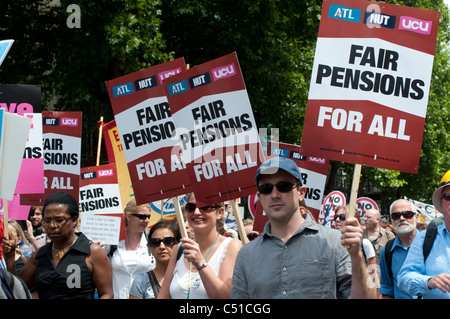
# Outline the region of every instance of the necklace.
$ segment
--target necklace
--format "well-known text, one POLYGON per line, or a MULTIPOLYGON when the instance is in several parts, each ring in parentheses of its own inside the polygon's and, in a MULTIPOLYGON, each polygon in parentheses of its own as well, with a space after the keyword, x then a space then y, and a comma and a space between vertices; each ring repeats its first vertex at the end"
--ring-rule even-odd
MULTIPOLYGON (((197 272, 193 278, 191 280, 192 270, 192 261, 190 264, 189 274, 188 291, 187 295, 187 299, 189 299, 190 291, 194 280, 195 280, 199 273, 197 272)), ((204 259, 206 260, 206 259, 209 254, 211 250, 215 244, 219 236, 219 234, 218 232, 216 238, 206 254, 204 259)))
POLYGON ((53 245, 52 248, 56 253, 56 256, 58 260, 61 260, 70 247, 73 245, 78 238, 77 236, 70 245, 60 250, 56 249, 53 245))

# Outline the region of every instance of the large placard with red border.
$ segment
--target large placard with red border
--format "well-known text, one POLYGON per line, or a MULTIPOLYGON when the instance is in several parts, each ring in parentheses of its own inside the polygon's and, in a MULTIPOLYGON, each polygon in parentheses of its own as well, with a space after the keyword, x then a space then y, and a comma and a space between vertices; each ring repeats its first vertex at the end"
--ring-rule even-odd
POLYGON ((139 204, 147 203, 171 197, 188 192, 190 188, 185 170, 178 155, 176 141, 172 137, 175 127, 163 86, 163 81, 171 76, 181 72, 186 69, 183 57, 165 63, 146 68, 106 82, 109 96, 113 110, 124 154, 126 159, 136 201, 139 204))
POLYGON ((44 168, 44 193, 40 194, 25 194, 21 195, 20 201, 22 205, 42 206, 45 199, 52 193, 62 191, 68 193, 76 199, 79 197, 79 186, 81 155, 81 140, 82 118, 82 112, 72 112, 42 111, 43 131, 43 146, 44 168))
POLYGON ((79 202, 81 222, 81 231, 85 233, 88 228, 90 230, 88 238, 92 240, 101 240, 107 244, 118 244, 115 242, 110 242, 112 235, 117 235, 117 240, 126 238, 125 225, 123 215, 123 210, 120 191, 118 181, 116 166, 114 163, 81 168, 80 173, 80 181, 79 202), (88 218, 91 215, 99 215, 96 221, 94 218, 92 226, 83 220, 88 218), (114 218, 105 220, 102 226, 102 217, 109 216, 114 218), (117 223, 111 219, 118 219, 117 223))
MULTIPOLYGON (((319 158, 304 156, 300 156, 300 146, 284 143, 270 142, 267 148, 267 158, 278 156, 288 158, 294 161, 299 168, 300 169, 302 185, 306 186, 305 203, 307 208, 315 220, 318 221, 324 196, 324 190, 326 182, 329 164, 328 160, 319 158)), ((255 220, 253 229, 261 232, 269 218, 263 210, 261 206, 258 210, 257 199, 257 194, 249 196, 249 200, 251 207, 250 209, 255 220)))
POLYGON ((304 125, 301 154, 306 155, 412 173, 417 173, 418 169, 425 121, 439 20, 439 12, 378 2, 354 0, 324 0, 304 125))
POLYGON ((177 128, 176 135, 179 139, 178 144, 181 148, 181 158, 188 168, 188 172, 197 201, 204 204, 210 204, 246 196, 256 191, 254 180, 258 166, 263 158, 258 133, 250 103, 236 53, 232 53, 194 67, 166 80, 164 84, 175 124, 177 128))

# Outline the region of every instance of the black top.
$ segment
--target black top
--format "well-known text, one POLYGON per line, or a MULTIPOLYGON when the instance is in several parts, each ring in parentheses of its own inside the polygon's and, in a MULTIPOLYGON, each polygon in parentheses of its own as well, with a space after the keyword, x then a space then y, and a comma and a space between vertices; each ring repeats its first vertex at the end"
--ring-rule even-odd
POLYGON ((35 280, 35 284, 40 299, 93 299, 95 290, 92 274, 85 261, 86 257, 90 254, 90 241, 83 233, 77 233, 78 238, 61 259, 55 269, 52 258, 52 251, 53 243, 49 243, 39 249, 36 255, 37 265, 35 280))

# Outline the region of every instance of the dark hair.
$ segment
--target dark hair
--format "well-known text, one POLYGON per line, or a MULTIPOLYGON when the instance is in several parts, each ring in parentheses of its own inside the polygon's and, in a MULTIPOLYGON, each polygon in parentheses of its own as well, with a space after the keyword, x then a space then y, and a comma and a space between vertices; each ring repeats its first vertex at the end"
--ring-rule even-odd
POLYGON ((45 200, 42 212, 42 213, 44 217, 46 207, 49 205, 54 204, 62 204, 67 205, 67 212, 71 217, 72 220, 77 220, 79 216, 79 209, 78 202, 75 200, 73 196, 67 193, 63 192, 56 192, 58 193, 53 193, 49 195, 47 199, 45 200))
POLYGON ((173 234, 175 238, 177 238, 177 241, 179 241, 179 237, 178 239, 177 236, 177 232, 174 226, 170 221, 166 220, 161 220, 152 226, 148 235, 148 240, 149 242, 152 237, 152 235, 157 229, 161 229, 166 228, 170 230, 173 234))

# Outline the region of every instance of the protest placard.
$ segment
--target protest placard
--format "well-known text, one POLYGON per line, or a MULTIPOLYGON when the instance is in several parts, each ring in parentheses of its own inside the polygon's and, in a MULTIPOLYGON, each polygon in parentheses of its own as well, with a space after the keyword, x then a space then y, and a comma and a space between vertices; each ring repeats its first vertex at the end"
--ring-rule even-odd
POLYGON ((380 211, 377 202, 371 198, 367 197, 358 197, 356 200, 356 209, 359 213, 361 220, 361 226, 365 228, 365 214, 368 210, 373 209, 380 211))
POLYGON ((181 207, 187 202, 187 194, 183 194, 173 198, 164 199, 162 200, 149 203, 152 210, 151 211, 152 219, 150 220, 150 224, 153 224, 152 220, 154 215, 156 216, 155 221, 158 217, 160 220, 165 219, 170 220, 176 217, 175 205, 174 204, 174 200, 176 197, 181 207))
POLYGON ((328 172, 329 161, 326 159, 300 155, 300 146, 284 143, 278 143, 270 142, 267 151, 268 158, 275 156, 285 157, 294 161, 297 165, 299 167, 302 179, 301 181, 303 185, 307 187, 305 198, 305 202, 309 210, 315 219, 318 219, 321 208, 324 190, 328 172))
POLYGON ((378 2, 354 0, 324 0, 303 131, 301 150, 302 155, 316 156, 333 160, 371 166, 417 174, 424 128, 439 18, 439 12, 378 2))
POLYGON ((172 115, 176 128, 177 144, 181 149, 182 162, 186 164, 187 170, 198 204, 211 204, 246 196, 256 191, 254 177, 263 157, 257 129, 236 53, 232 53, 222 57, 191 68, 164 81, 164 85, 172 115))
POLYGON ((9 40, 4 40, 0 41, 0 65, 2 64, 8 53, 10 49, 14 42, 15 41, 11 39, 9 40))
POLYGON ((172 137, 175 127, 163 85, 163 80, 184 70, 185 66, 184 58, 174 60, 129 74, 106 82, 107 87, 117 126, 122 147, 126 160, 137 204, 147 203, 171 197, 188 192, 190 188, 184 166, 174 149, 176 142, 172 137))
POLYGON ((338 191, 333 191, 324 198, 321 209, 318 222, 323 225, 330 227, 332 226, 336 208, 339 206, 346 206, 346 200, 345 196, 342 192, 338 191))
MULTIPOLYGON (((304 156, 300 156, 300 146, 285 143, 273 142, 269 142, 267 149, 267 158, 276 156, 289 158, 294 161, 300 170, 302 184, 307 188, 305 196, 305 201, 306 207, 316 221, 320 220, 321 214, 323 194, 327 176, 329 163, 328 160, 319 158, 304 156)), ((257 194, 249 196, 249 203, 249 208, 254 217, 254 230, 262 231, 265 224, 269 219, 267 215, 263 210, 257 199, 257 194)), ((321 220, 323 222, 323 216, 321 220)))
POLYGON ((96 166, 80 168, 80 177, 79 200, 81 223, 81 230, 90 240, 101 240, 107 244, 117 245, 119 238, 122 239, 126 238, 125 226, 123 216, 123 211, 115 164, 105 164, 96 166), (118 239, 115 243, 110 241, 118 239))
POLYGON ((120 191, 120 195, 122 204, 122 207, 125 207, 128 202, 134 197, 134 193, 129 173, 128 168, 118 130, 116 125, 115 120, 109 122, 102 125, 103 134, 109 163, 113 163, 116 164, 116 170, 118 183, 120 191))
POLYGON ((27 141, 32 120, 30 118, 6 112, 2 109, 0 109, 0 113, 3 114, 1 123, 2 127, 1 147, 2 147, 0 167, 0 198, 11 201, 13 198, 23 158, 23 155, 27 141))
POLYGON ((16 187, 14 194, 44 193, 44 164, 42 146, 42 124, 41 101, 41 88, 37 85, 15 84, 0 84, 0 107, 7 112, 27 117, 32 119, 32 121, 25 149, 16 187))
POLYGON ((42 206, 46 198, 52 193, 62 191, 68 193, 76 199, 78 199, 79 195, 80 163, 81 159, 81 142, 82 112, 68 112, 42 111, 43 123, 43 146, 44 168, 44 193, 28 194, 21 195, 21 204, 25 205, 42 206))

